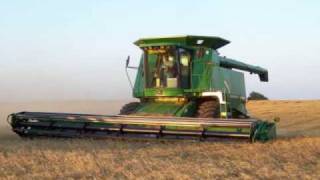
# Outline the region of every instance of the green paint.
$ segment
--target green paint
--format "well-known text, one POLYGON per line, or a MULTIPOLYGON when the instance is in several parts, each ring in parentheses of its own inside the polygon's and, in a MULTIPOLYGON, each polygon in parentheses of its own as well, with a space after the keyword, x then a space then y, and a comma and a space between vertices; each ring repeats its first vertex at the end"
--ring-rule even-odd
POLYGON ((194 114, 196 114, 197 108, 197 103, 194 101, 190 101, 189 103, 183 104, 185 105, 181 108, 179 109, 181 110, 177 111, 175 115, 179 117, 194 117, 194 114))
POLYGON ((161 114, 164 115, 169 115, 174 116, 178 110, 184 106, 185 105, 170 103, 162 103, 150 102, 146 102, 148 103, 143 103, 141 106, 136 112, 137 115, 146 115, 144 114, 157 115, 161 114))

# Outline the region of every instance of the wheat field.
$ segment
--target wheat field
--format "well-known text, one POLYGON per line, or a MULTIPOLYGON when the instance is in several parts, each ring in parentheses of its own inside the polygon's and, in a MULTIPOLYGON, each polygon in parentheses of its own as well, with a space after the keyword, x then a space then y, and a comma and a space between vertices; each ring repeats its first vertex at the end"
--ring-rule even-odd
POLYGON ((267 119, 281 117, 278 127, 279 138, 275 141, 264 143, 230 142, 213 142, 158 140, 110 139, 97 140, 91 139, 22 139, 11 133, 10 128, 5 122, 5 117, 10 113, 24 110, 35 111, 76 112, 104 114, 115 114, 125 101, 72 101, 68 102, 44 102, 22 103, 0 103, 1 107, 0 116, 0 179, 7 179, 320 179, 320 101, 252 101, 247 104, 252 116, 267 119))

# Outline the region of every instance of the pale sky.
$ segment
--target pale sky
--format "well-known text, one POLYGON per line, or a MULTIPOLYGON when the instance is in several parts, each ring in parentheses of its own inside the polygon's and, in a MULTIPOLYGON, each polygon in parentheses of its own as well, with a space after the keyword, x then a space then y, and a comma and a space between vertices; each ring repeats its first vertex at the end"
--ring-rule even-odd
POLYGON ((131 95, 131 90, 124 71, 125 60, 127 56, 131 54, 132 63, 137 65, 141 50, 131 43, 141 37, 191 34, 196 35, 220 36, 232 42, 219 50, 221 54, 228 57, 264 67, 269 70, 270 83, 260 83, 257 76, 246 74, 247 92, 256 91, 260 92, 272 99, 320 99, 320 1, 312 0, 281 0, 257 1, 251 0, 233 1, 229 0, 219 1, 203 1, 172 0, 152 1, 142 0, 138 1, 102 0, 30 0, 26 1, 16 0, 0 0, 0 101, 60 100, 89 99, 128 99, 131 95))

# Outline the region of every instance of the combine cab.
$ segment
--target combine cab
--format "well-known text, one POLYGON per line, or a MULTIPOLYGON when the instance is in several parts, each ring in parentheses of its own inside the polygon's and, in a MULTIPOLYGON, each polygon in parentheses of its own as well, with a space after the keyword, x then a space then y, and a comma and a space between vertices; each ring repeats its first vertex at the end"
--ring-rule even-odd
MULTIPOLYGON (((220 137, 247 139, 251 141, 267 141, 276 137, 276 130, 275 123, 258 120, 249 117, 245 105, 246 99, 244 77, 243 73, 233 69, 237 69, 257 74, 261 81, 268 81, 268 71, 260 67, 247 64, 220 56, 216 50, 230 42, 218 37, 194 36, 181 36, 179 37, 149 38, 137 40, 135 43, 143 52, 133 88, 133 96, 140 101, 127 104, 120 110, 120 114, 115 116, 101 115, 57 113, 23 112, 11 114, 8 119, 14 132, 22 136, 82 137, 132 136, 136 135, 144 137, 169 138, 191 137, 203 139, 208 139, 220 137)), ((128 58, 126 68, 130 67, 128 58)))

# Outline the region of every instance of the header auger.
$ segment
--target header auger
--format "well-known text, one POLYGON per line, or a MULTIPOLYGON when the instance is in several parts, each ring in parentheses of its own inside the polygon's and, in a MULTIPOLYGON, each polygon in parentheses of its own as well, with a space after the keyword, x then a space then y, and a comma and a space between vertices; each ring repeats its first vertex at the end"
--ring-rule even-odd
MULTIPOLYGON (((221 137, 245 138, 251 141, 266 141, 276 138, 276 128, 275 123, 260 120, 249 117, 245 106, 246 100, 244 77, 243 73, 235 70, 235 69, 257 74, 261 81, 268 81, 268 73, 266 69, 223 57, 218 54, 217 49, 229 43, 229 41, 218 37, 196 36, 179 36, 175 37, 150 38, 140 39, 135 43, 143 52, 137 72, 136 79, 133 88, 133 96, 140 101, 127 104, 120 110, 120 114, 115 116, 103 115, 56 113, 24 112, 11 114, 9 120, 14 132, 22 136, 82 137, 131 136, 136 135, 144 137, 172 137, 176 138, 192 137, 206 139, 221 137)), ((129 63, 128 58, 127 67, 129 63)))

